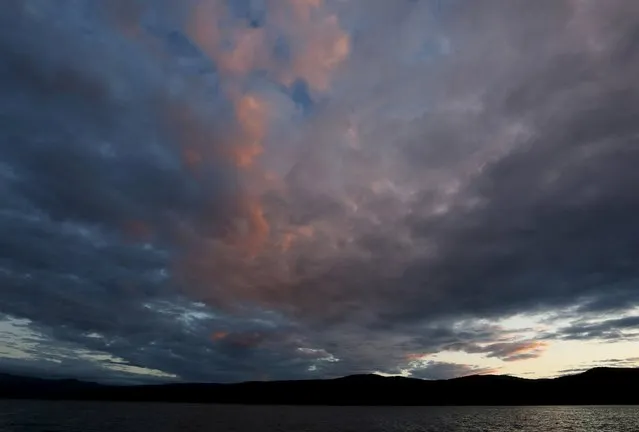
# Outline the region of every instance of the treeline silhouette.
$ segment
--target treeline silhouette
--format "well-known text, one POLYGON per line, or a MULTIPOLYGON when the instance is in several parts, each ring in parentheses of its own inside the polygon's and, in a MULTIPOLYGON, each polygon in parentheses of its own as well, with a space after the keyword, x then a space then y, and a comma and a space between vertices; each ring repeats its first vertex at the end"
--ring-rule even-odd
POLYGON ((357 375, 329 380, 278 381, 266 382, 249 382, 234 384, 170 384, 127 386, 105 385, 74 380, 53 380, 5 375, 0 375, 0 398, 62 400, 129 401, 237 404, 328 405, 542 405, 639 404, 639 368, 595 368, 582 373, 551 379, 526 379, 500 375, 478 375, 446 380, 432 381, 399 377, 384 377, 376 375, 357 375))

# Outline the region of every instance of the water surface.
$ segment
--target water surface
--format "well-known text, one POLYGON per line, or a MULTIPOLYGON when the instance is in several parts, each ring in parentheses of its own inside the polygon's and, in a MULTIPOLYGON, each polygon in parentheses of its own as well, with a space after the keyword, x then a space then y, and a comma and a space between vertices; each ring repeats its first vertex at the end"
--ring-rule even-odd
POLYGON ((599 407, 312 407, 187 405, 175 404, 15 401, 0 401, 0 432, 188 432, 193 431, 232 432, 361 432, 376 431, 383 432, 416 431, 439 432, 449 431, 472 432, 511 432, 556 432, 563 431, 586 432, 635 432, 639 430, 639 406, 599 407))

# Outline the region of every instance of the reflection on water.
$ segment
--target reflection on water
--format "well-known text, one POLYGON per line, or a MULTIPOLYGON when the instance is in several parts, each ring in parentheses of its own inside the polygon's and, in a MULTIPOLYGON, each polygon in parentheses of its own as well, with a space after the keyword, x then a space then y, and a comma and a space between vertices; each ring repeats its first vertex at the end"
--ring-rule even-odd
POLYGON ((635 432, 639 430, 639 406, 611 407, 292 407, 264 406, 258 407, 203 405, 107 403, 20 401, 0 401, 0 431, 7 432, 186 432, 192 431, 231 432, 309 432, 342 431, 346 432, 375 431, 385 432, 408 431, 439 432, 443 431, 534 432, 574 431, 585 432, 635 432))

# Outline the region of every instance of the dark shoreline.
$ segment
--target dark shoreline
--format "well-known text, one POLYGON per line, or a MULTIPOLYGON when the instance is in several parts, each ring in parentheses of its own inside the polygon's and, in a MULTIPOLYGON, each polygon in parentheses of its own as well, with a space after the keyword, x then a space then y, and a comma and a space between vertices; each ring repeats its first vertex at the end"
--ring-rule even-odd
POLYGON ((251 382, 232 384, 167 384, 128 386, 105 385, 74 380, 53 380, 5 375, 0 375, 0 399, 12 399, 144 402, 188 403, 199 404, 303 406, 504 406, 639 405, 639 368, 596 368, 579 374, 550 379, 527 379, 496 375, 472 376, 448 380, 430 381, 408 378, 359 375, 329 380, 251 382))

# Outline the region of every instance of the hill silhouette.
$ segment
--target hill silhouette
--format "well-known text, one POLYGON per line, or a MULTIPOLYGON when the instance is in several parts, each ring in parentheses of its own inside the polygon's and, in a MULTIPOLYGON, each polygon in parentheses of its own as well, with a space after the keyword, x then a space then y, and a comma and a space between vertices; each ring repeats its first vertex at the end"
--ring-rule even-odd
POLYGON ((579 374, 550 379, 525 379, 502 375, 478 375, 446 380, 429 381, 412 378, 360 375, 324 380, 249 382, 233 384, 204 384, 194 383, 124 386, 105 385, 74 380, 54 380, 6 375, 0 375, 0 398, 63 400, 141 401, 235 404, 336 405, 530 405, 639 404, 639 368, 595 368, 579 374))

